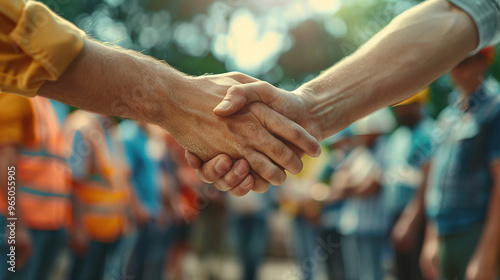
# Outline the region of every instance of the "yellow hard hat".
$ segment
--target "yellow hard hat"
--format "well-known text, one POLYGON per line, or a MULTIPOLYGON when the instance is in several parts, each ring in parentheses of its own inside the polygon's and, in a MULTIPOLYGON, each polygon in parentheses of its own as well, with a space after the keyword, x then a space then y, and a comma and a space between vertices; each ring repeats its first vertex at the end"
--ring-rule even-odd
POLYGON ((430 97, 430 91, 429 87, 427 87, 425 88, 416 94, 405 100, 393 106, 396 106, 405 105, 417 102, 421 104, 424 104, 429 101, 430 97))

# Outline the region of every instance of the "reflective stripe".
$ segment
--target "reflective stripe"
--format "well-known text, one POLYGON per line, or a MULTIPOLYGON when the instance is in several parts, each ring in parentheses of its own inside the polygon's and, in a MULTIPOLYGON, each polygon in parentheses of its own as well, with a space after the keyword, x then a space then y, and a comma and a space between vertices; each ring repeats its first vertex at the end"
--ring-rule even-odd
POLYGON ((55 230, 67 226, 70 218, 71 210, 70 200, 66 198, 54 197, 46 197, 24 192, 19 192, 19 197, 18 204, 23 216, 22 218, 24 223, 31 229, 46 230, 55 230))
POLYGON ((87 112, 79 111, 74 111, 68 118, 65 125, 69 128, 65 132, 68 138, 73 142, 73 138, 77 130, 79 131, 89 146, 87 148, 93 151, 93 157, 86 160, 95 160, 95 165, 84 180, 80 181, 74 180, 73 184, 74 186, 73 191, 80 205, 79 209, 83 212, 83 218, 85 229, 88 235, 92 240, 104 242, 108 242, 113 241, 120 237, 128 228, 127 214, 126 215, 129 198, 128 189, 125 188, 126 184, 119 182, 126 179, 125 169, 120 168, 122 164, 120 161, 120 151, 119 146, 115 146, 115 152, 112 153, 109 146, 111 143, 107 141, 105 129, 101 123, 95 115, 87 112))
POLYGON ((22 153, 21 154, 28 156, 39 156, 47 158, 55 159, 63 161, 66 161, 66 158, 61 156, 50 154, 45 150, 38 151, 34 151, 24 150, 20 152, 22 153))
POLYGON ((18 189, 21 191, 27 193, 44 197, 54 197, 70 199, 70 195, 57 194, 46 192, 41 191, 27 187, 23 186, 22 186, 18 189))
MULTIPOLYGON (((60 123, 49 100, 41 97, 36 97, 29 100, 33 111, 35 134, 34 144, 28 147, 24 147, 17 159, 17 178, 19 186, 19 193, 18 204, 23 215, 22 219, 29 228, 43 230, 55 230, 67 225, 71 210, 70 199, 70 169, 62 155, 63 139, 60 123)), ((0 203, 3 212, 7 210, 5 203, 0 203)), ((7 202, 2 196, 1 201, 7 202)))

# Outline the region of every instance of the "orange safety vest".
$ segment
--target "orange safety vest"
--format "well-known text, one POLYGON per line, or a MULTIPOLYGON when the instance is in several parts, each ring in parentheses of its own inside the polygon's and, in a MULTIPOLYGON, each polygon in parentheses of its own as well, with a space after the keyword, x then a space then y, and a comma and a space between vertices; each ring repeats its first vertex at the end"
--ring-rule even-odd
POLYGON ((63 136, 60 122, 51 103, 48 99, 40 97, 29 99, 33 110, 35 138, 31 147, 23 147, 16 161, 17 169, 16 173, 18 185, 17 192, 17 204, 16 211, 21 211, 23 221, 28 228, 40 230, 57 230, 67 225, 71 214, 70 191, 70 178, 71 170, 65 159, 63 151, 63 136))
POLYGON ((75 133, 78 129, 86 141, 90 155, 87 165, 88 177, 84 180, 73 180, 73 193, 79 204, 79 208, 83 216, 84 229, 91 240, 103 242, 111 242, 117 240, 128 228, 127 205, 129 201, 128 178, 128 170, 125 165, 123 149, 116 141, 112 142, 114 152, 112 151, 105 134, 105 129, 95 114, 82 111, 74 111, 68 118, 66 124, 66 131, 71 143, 75 133))

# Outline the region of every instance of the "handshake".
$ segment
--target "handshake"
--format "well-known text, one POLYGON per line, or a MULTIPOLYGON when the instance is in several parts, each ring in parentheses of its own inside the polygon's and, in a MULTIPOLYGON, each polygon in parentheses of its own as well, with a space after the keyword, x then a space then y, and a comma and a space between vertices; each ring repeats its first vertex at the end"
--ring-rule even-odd
POLYGON ((283 183, 286 177, 285 170, 293 174, 299 173, 302 169, 302 157, 306 154, 315 157, 321 153, 319 142, 325 135, 320 121, 321 111, 315 112, 313 105, 313 97, 306 87, 301 87, 292 93, 275 87, 270 84, 240 73, 228 73, 219 75, 194 77, 190 83, 194 88, 189 95, 179 94, 178 104, 189 104, 189 108, 182 108, 179 115, 183 121, 174 121, 178 126, 167 128, 181 145, 186 149, 186 160, 191 167, 195 168, 200 179, 208 183, 213 183, 220 191, 227 191, 237 196, 243 196, 251 190, 258 192, 265 192, 270 184, 279 185, 283 183))
MULTIPOLYGON (((267 83, 239 73, 194 77, 189 77, 167 65, 138 53, 117 50, 86 39, 79 54, 56 81, 45 80, 37 94, 80 108, 104 114, 124 117, 156 124, 165 129, 187 150, 186 158, 202 180, 213 183, 219 189, 240 196, 250 191, 265 192, 270 184, 279 185, 286 179, 286 171, 297 174, 302 168, 301 157, 305 154, 316 156, 320 153, 319 141, 339 131, 358 119, 383 107, 398 103, 416 93, 463 60, 473 51, 498 42, 500 32, 492 28, 483 28, 495 34, 479 34, 472 17, 448 1, 437 0, 424 2, 401 14, 355 52, 307 83, 292 92, 276 88, 267 83)), ((493 6, 491 0, 471 4, 493 6)), ((491 12, 492 19, 484 22, 494 22, 496 14, 491 12)))

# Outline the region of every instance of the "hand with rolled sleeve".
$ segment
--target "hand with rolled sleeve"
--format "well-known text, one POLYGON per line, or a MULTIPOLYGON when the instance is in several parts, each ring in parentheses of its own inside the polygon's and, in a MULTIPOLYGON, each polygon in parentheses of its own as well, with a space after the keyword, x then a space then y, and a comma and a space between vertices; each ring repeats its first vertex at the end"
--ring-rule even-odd
POLYGON ((155 124, 169 131, 182 146, 205 161, 221 153, 225 153, 235 160, 245 158, 253 171, 251 186, 257 191, 264 191, 268 186, 268 181, 279 185, 286 177, 284 170, 297 174, 303 166, 299 156, 306 152, 314 157, 320 151, 318 142, 301 127, 262 104, 252 104, 229 118, 221 118, 213 114, 212 110, 223 98, 227 90, 232 86, 257 80, 239 73, 191 77, 183 74, 165 63, 139 53, 101 44, 86 38, 84 32, 55 14, 45 5, 37 1, 7 0, 0 2, 0 91, 31 97, 38 94, 83 109, 107 115, 114 115, 155 124))
MULTIPOLYGON (((408 10, 397 17, 388 25, 355 52, 320 75, 291 93, 260 82, 230 88, 224 100, 214 111, 218 116, 229 116, 248 103, 263 102, 278 112, 302 125, 301 120, 306 120, 307 124, 303 127, 319 140, 334 134, 358 119, 367 115, 383 107, 395 104, 413 95, 455 66, 469 55, 500 41, 500 0, 480 0, 476 1, 456 0, 428 0, 408 10), (300 109, 288 110, 291 103, 299 104, 300 109), (308 130, 308 127, 320 128, 318 132, 308 130)), ((223 154, 206 163, 187 152, 186 158, 191 166, 196 169, 201 178, 229 189, 249 180, 248 167, 244 162, 237 162, 242 169, 236 174, 231 162, 223 154)))

